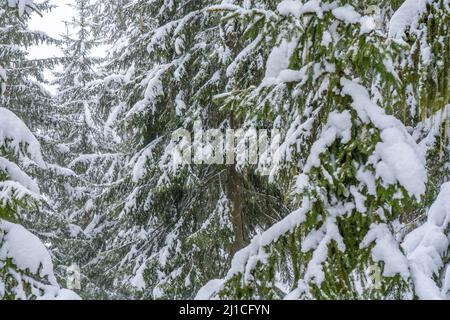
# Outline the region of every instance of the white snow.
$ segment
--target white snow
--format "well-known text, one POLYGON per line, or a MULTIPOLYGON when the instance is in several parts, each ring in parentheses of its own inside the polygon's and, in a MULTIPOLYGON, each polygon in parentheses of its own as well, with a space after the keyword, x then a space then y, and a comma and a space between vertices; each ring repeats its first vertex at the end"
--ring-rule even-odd
POLYGON ((356 187, 352 186, 350 189, 350 191, 354 198, 357 211, 361 213, 366 213, 367 211, 366 204, 365 206, 366 197, 361 194, 356 187))
POLYGON ((40 192, 39 188, 36 182, 24 172, 15 164, 4 158, 0 156, 0 171, 6 172, 9 178, 16 182, 20 183, 20 184, 34 193, 39 194, 40 192))
POLYGON ((311 0, 306 2, 305 2, 301 10, 300 14, 311 13, 315 13, 319 19, 322 19, 323 17, 323 10, 321 6, 321 1, 319 0, 311 0))
POLYGON ((376 175, 380 178, 387 184, 392 184, 398 181, 406 190, 410 195, 420 199, 425 190, 427 179, 427 174, 425 164, 425 158, 419 147, 401 122, 393 116, 386 115, 385 111, 372 102, 366 89, 360 85, 348 79, 342 78, 341 83, 343 87, 342 93, 351 96, 353 100, 352 106, 356 111, 360 120, 366 123, 371 122, 374 126, 380 130, 382 141, 378 144, 374 153, 369 160, 376 168, 376 175))
POLYGON ((146 166, 147 162, 152 156, 155 150, 155 149, 161 141, 163 139, 157 139, 147 146, 140 152, 130 161, 130 165, 133 167, 132 172, 132 178, 134 182, 137 182, 145 176, 146 170, 146 166))
MULTIPOLYGON (((374 127, 380 130, 381 140, 370 160, 377 169, 377 174, 385 183, 390 184, 398 182, 411 194, 419 198, 424 193, 426 180, 425 159, 419 148, 402 123, 394 117, 385 114, 384 110, 371 101, 367 90, 356 82, 342 78, 342 94, 351 96, 353 101, 350 105, 356 112, 360 121, 364 123, 372 123, 374 127), (393 153, 394 149, 402 152, 393 153)), ((305 280, 321 284, 324 279, 323 263, 326 261, 329 243, 335 240, 340 251, 345 252, 345 246, 335 222, 337 216, 345 214, 355 207, 361 212, 365 212, 364 198, 355 187, 352 191, 355 201, 352 207, 340 206, 328 208, 330 215, 321 229, 312 232, 303 240, 302 251, 307 252, 313 250, 313 256, 306 269, 305 280)), ((224 281, 231 279, 235 274, 242 273, 245 280, 251 277, 251 270, 256 266, 258 261, 263 261, 267 258, 264 247, 290 231, 305 220, 306 214, 310 209, 309 201, 304 199, 302 208, 292 214, 260 235, 254 238, 250 245, 236 254, 232 262, 232 266, 224 281)), ((362 247, 366 247, 375 241, 375 246, 372 252, 372 257, 375 262, 381 261, 385 263, 384 276, 392 276, 398 274, 407 279, 409 275, 408 262, 387 226, 383 224, 374 224, 364 240, 362 247)), ((318 140, 314 143, 304 168, 304 173, 308 173, 312 168, 320 165, 320 155, 338 138, 344 143, 348 143, 351 138, 352 121, 350 112, 346 110, 342 112, 331 112, 327 124, 318 140)), ((368 172, 361 169, 357 173, 358 180, 367 185, 369 194, 376 194, 375 177, 368 172)), ((207 285, 207 295, 213 296, 211 286, 217 285, 215 290, 220 291, 223 282, 216 281, 207 285)), ((302 185, 296 188, 307 187, 309 181, 299 177, 307 177, 303 174, 298 177, 302 185)))
POLYGON ((6 84, 7 78, 6 71, 0 64, 0 95, 1 95, 5 92, 6 88, 6 84))
POLYGON ((428 300, 433 299, 446 299, 448 292, 448 286, 450 278, 448 274, 448 268, 445 274, 442 290, 437 286, 434 276, 438 276, 440 271, 444 268, 443 260, 448 250, 450 243, 447 233, 448 228, 450 224, 450 183, 446 183, 441 188, 441 192, 429 211, 427 221, 421 226, 410 233, 406 236, 402 246, 407 256, 411 271, 416 293, 420 299, 428 300))
POLYGON ((330 32, 328 31, 324 31, 322 38, 322 40, 321 45, 326 47, 331 43, 333 42, 333 38, 330 32))
POLYGON ((281 71, 277 79, 281 82, 284 83, 294 82, 298 82, 304 78, 305 77, 305 73, 301 71, 287 69, 281 71))
MULTIPOLYGON (((320 124, 319 137, 312 145, 308 158, 299 160, 294 193, 316 186, 308 175, 312 168, 318 168, 323 164, 320 158, 336 141, 345 144, 352 142, 352 129, 363 123, 371 128, 369 134, 379 135, 380 139, 366 165, 353 161, 357 183, 348 187, 350 202, 341 203, 331 196, 330 203, 324 200, 326 215, 321 222, 321 227, 308 233, 301 243, 302 253, 311 252, 312 258, 301 271, 304 278, 293 291, 286 295, 285 299, 299 299, 308 289, 308 281, 320 285, 325 279, 324 265, 327 261, 330 243, 335 242, 339 251, 344 253, 347 249, 337 224, 337 218, 353 212, 368 213, 366 194, 377 196, 377 184, 402 186, 407 193, 419 200, 425 192, 427 183, 426 152, 433 147, 448 113, 428 119, 417 128, 407 129, 401 121, 385 112, 377 103, 379 95, 374 97, 358 80, 341 78, 342 94, 353 99, 347 110, 330 112, 325 127, 320 124), (418 144, 424 130, 428 135, 418 144)), ((426 222, 406 236, 401 247, 390 222, 372 224, 361 245, 361 249, 370 248, 373 261, 384 263, 383 275, 389 278, 399 274, 404 280, 413 279, 415 293, 422 299, 439 299, 450 298, 450 266, 446 265, 450 243, 450 183, 444 184, 437 199, 429 210, 426 222)), ((110 131, 123 120, 119 117, 126 112, 126 117, 149 111, 166 93, 165 83, 172 78, 181 83, 194 58, 188 54, 207 47, 205 42, 191 50, 190 43, 183 34, 185 25, 198 22, 194 17, 203 12, 196 11, 179 20, 170 22, 160 28, 146 31, 151 40, 146 42, 149 56, 155 54, 154 49, 169 38, 174 39, 173 47, 178 57, 165 64, 150 63, 146 73, 141 70, 144 61, 127 67, 121 73, 105 78, 104 84, 115 79, 122 85, 142 87, 143 97, 132 107, 123 102, 114 107, 108 118, 105 130, 110 131)), ((17 165, 6 155, 0 155, 0 173, 6 173, 7 181, 0 181, 0 203, 29 196, 40 200, 38 183, 20 168, 31 161, 65 176, 77 177, 74 171, 54 165, 46 165, 43 159, 39 142, 30 130, 12 111, 0 107, 0 147, 12 151, 12 158, 18 158, 17 165)), ((20 225, 0 220, 0 268, 5 260, 11 260, 15 266, 7 271, 17 279, 24 271, 45 280, 36 280, 44 293, 37 299, 79 300, 74 292, 60 288, 55 278, 51 256, 45 245, 33 234, 20 225)), ((329 49, 332 42, 338 43, 341 36, 338 32, 343 24, 360 24, 360 34, 369 33, 378 27, 376 17, 360 15, 351 5, 339 6, 339 2, 325 3, 319 0, 278 0, 277 13, 290 18, 279 21, 292 24, 288 27, 302 27, 311 20, 308 14, 314 14, 321 20, 325 12, 337 18, 321 22, 330 25, 322 30, 321 44, 329 49)), ((234 256, 230 270, 224 279, 210 281, 197 293, 196 300, 212 299, 228 280, 241 272, 244 283, 252 278, 252 272, 259 262, 267 262, 266 247, 294 230, 305 221, 311 209, 311 199, 305 197, 300 208, 266 230, 254 237, 250 244, 234 256)), ((169 144, 162 157, 156 149, 164 138, 158 138, 128 158, 125 169, 131 192, 126 199, 123 212, 128 213, 129 208, 139 208, 142 196, 147 197, 147 209, 152 205, 150 185, 159 180, 157 187, 162 186, 172 172, 166 168, 175 163, 168 155, 173 146, 169 144), (157 165, 164 174, 150 177, 149 165, 157 165)), ((266 64, 265 77, 255 94, 272 90, 264 86, 277 86, 273 92, 292 87, 284 84, 295 82, 292 97, 303 94, 301 83, 312 76, 316 81, 325 71, 335 73, 334 67, 326 62, 328 55, 323 55, 323 60, 309 63, 299 70, 291 70, 290 61, 298 45, 298 39, 280 40, 287 35, 283 33, 278 40, 279 45, 271 51, 266 64)), ((330 78, 325 79, 317 88, 313 88, 305 104, 305 113, 296 109, 295 114, 288 114, 289 103, 275 98, 282 96, 270 93, 265 101, 287 111, 277 118, 280 126, 292 124, 282 147, 277 151, 291 160, 297 160, 289 150, 313 129, 316 120, 314 112, 316 98, 330 86, 330 78)), ((264 62, 259 50, 273 35, 259 34, 230 62, 231 48, 216 48, 222 66, 227 63, 226 78, 238 78, 238 71, 253 61, 258 66, 264 62)), ((409 27, 414 27, 430 0, 406 0, 390 20, 389 37, 400 41, 409 27)), ((149 250, 162 269, 171 268, 173 251, 179 250, 182 244, 178 228, 185 225, 177 220, 177 225, 165 233, 156 251, 150 243, 149 250)), ((69 225, 72 236, 82 235, 91 236, 100 230, 101 214, 95 210, 96 201, 88 200, 80 211, 93 213, 94 217, 84 231, 77 225, 69 225)), ((235 11, 245 17, 254 8, 258 14, 277 15, 250 0, 244 0, 241 7, 232 4, 234 0, 224 0, 221 6, 207 7, 212 11, 219 9, 235 11)), ((141 290, 146 288, 144 274, 149 260, 143 255, 138 258, 131 275, 127 276, 128 283, 141 290)), ((181 267, 174 270, 157 274, 160 284, 148 289, 157 297, 164 297, 162 283, 183 272, 181 267)), ((21 16, 35 10, 34 0, 7 0, 7 4, 21 16)), ((176 95, 174 107, 179 117, 186 113, 192 92, 183 91, 176 95)), ((209 229, 213 216, 230 217, 225 199, 202 225, 202 229, 209 229)), ((84 124, 94 130, 97 125, 93 112, 86 103, 84 107, 84 124)), ((423 41, 421 45, 422 62, 426 64, 434 58, 427 42, 423 41)), ((138 233, 126 230, 122 232, 145 241, 152 237, 151 232, 143 227, 138 233)), ((414 96, 416 88, 409 84, 407 102, 413 111, 419 105, 414 96)), ((386 58, 383 62, 385 69, 401 82, 393 61, 386 58)), ((95 154, 78 156, 68 165, 91 161, 99 156, 95 154)), ((0 84, 3 92, 7 78, 6 70, 0 66, 0 84)), ((220 87, 223 70, 218 67, 212 79, 220 87)), ((61 144, 59 156, 69 156, 70 146, 61 144)), ((176 1, 168 0, 159 13, 176 6, 176 1)), ((137 244, 133 244, 128 256, 138 255, 140 249, 137 244)), ((302 52, 306 58, 310 46, 320 44, 309 41, 302 52)), ((132 44, 122 40, 114 47, 120 55, 121 46, 132 44)), ((220 227, 231 228, 230 220, 220 219, 220 227)), ((323 169, 324 178, 333 184, 333 176, 323 169)), ((192 286, 190 274, 183 274, 187 286, 192 286)), ((231 22, 222 35, 235 31, 231 22)), ((24 287, 17 289, 18 297, 24 297, 24 287)), ((5 283, 0 282, 0 298, 5 289, 5 283)), ((233 87, 240 91, 239 78, 233 87)), ((383 210, 378 208, 378 215, 383 219, 383 210)), ((130 94, 129 99, 135 101, 135 95, 130 94)), ((394 196, 401 197, 401 192, 394 196)))
POLYGON ((425 167, 423 163, 419 158, 416 150, 404 141, 401 130, 397 128, 386 128, 381 134, 382 142, 377 145, 374 156, 369 160, 376 165, 376 169, 377 177, 381 177, 386 184, 393 184, 397 181, 408 190, 409 193, 419 199, 421 195, 425 192, 425 184, 427 177, 425 167))
POLYGON ((321 6, 321 2, 318 0, 312 0, 308 1, 303 4, 300 0, 283 0, 278 4, 277 9, 280 14, 284 16, 288 16, 291 15, 297 18, 304 14, 311 13, 316 13, 319 18, 323 18, 323 11, 321 6))
POLYGON ((371 252, 374 262, 384 261, 384 268, 383 275, 387 277, 392 277, 398 274, 402 276, 406 281, 410 275, 408 265, 408 261, 401 251, 397 242, 386 224, 373 224, 363 241, 360 248, 368 248, 373 241, 375 245, 371 252))
POLYGON ((376 185, 375 176, 369 171, 362 168, 358 170, 356 178, 367 187, 367 190, 368 194, 376 196, 376 185))
POLYGON ((17 7, 18 9, 19 16, 21 16, 25 13, 30 13, 34 10, 36 10, 36 7, 32 0, 8 0, 8 6, 12 8, 17 7))
POLYGON ((137 270, 135 273, 135 275, 130 279, 130 283, 131 285, 139 290, 142 290, 146 288, 145 280, 144 277, 144 273, 147 266, 145 261, 137 270))
POLYGON ((344 144, 350 141, 352 125, 350 112, 347 110, 341 113, 335 112, 330 113, 328 122, 318 140, 314 143, 312 147, 304 169, 305 173, 308 173, 311 169, 315 167, 320 166, 320 155, 325 152, 327 148, 335 142, 338 137, 344 144))
POLYGON ((4 205, 5 204, 10 204, 16 201, 20 201, 26 198, 31 198, 37 201, 41 199, 40 195, 37 194, 24 187, 19 183, 12 181, 6 180, 8 181, 0 181, 0 204, 4 205))
POLYGON ((223 284, 237 274, 241 273, 249 277, 251 271, 256 265, 256 261, 265 261, 266 255, 264 251, 264 247, 275 241, 284 234, 291 232, 299 225, 305 221, 307 212, 310 210, 310 204, 309 200, 305 198, 303 202, 302 207, 295 211, 279 222, 277 223, 261 234, 253 238, 250 245, 236 253, 233 258, 231 267, 225 279, 221 280, 213 280, 207 283, 198 293, 197 298, 201 300, 211 298, 222 289, 223 284))
POLYGON ((356 12, 352 6, 348 5, 345 6, 336 8, 332 10, 333 15, 338 19, 345 22, 349 24, 355 24, 359 22, 361 18, 361 15, 357 12, 356 12))
POLYGON ((353 6, 347 5, 345 6, 336 8, 331 11, 336 18, 337 19, 342 21, 347 24, 355 24, 360 23, 360 33, 363 34, 368 33, 377 28, 377 24, 374 17, 370 16, 363 16, 354 10, 353 6))
POLYGON ((332 10, 332 13, 337 19, 342 21, 347 24, 355 24, 360 23, 360 33, 363 34, 368 33, 375 29, 376 29, 377 25, 374 17, 370 16, 363 16, 359 13, 350 5, 345 5, 347 6, 338 7, 332 10))
POLYGON ((2 67, 0 65, 0 79, 1 81, 5 81, 6 83, 7 79, 6 70, 2 67))
POLYGON ((364 16, 360 18, 359 22, 361 26, 360 33, 362 34, 369 33, 377 28, 377 23, 375 19, 373 17, 369 16, 364 16))
POLYGON ((299 0, 283 0, 278 4, 277 9, 281 15, 282 15, 286 16, 291 15, 295 17, 299 17, 301 14, 301 10, 303 6, 302 2, 299 0))
MULTIPOLYGON (((16 117, 13 113, 6 109, 0 107, 0 146, 3 146, 11 150, 23 160, 26 160, 29 155, 39 166, 44 166, 39 143, 22 121, 16 117)), ((0 181, 0 203, 5 204, 10 204, 13 200, 22 200, 26 197, 30 197, 36 200, 41 200, 39 195, 40 191, 36 182, 23 171, 14 163, 0 155, 0 172, 5 173, 8 180, 4 181, 0 181)))
POLYGON ((242 61, 243 60, 251 54, 253 50, 255 50, 260 44, 263 38, 261 34, 259 34, 248 46, 239 53, 235 59, 228 67, 226 71, 226 73, 227 77, 231 77, 235 75, 238 66, 242 61))
POLYGON ((317 0, 308 1, 304 5, 300 1, 292 0, 284 0, 278 4, 277 9, 280 14, 284 16, 288 16, 291 15, 297 18, 306 13, 315 13, 320 20, 323 16, 323 12, 331 9, 333 16, 347 24, 355 24, 359 23, 361 26, 361 34, 369 33, 377 27, 375 19, 370 16, 363 16, 356 11, 351 5, 347 5, 339 7, 334 7, 334 5, 327 5, 321 6, 321 2, 317 0))
POLYGON ((83 104, 84 108, 84 119, 86 124, 88 128, 95 129, 96 127, 94 121, 92 117, 91 111, 89 107, 89 104, 86 100, 83 104))
POLYGON ((194 300, 210 300, 214 296, 217 291, 217 288, 219 288, 224 284, 224 280, 217 279, 209 281, 205 286, 204 286, 199 290, 194 300))
POLYGON ((288 69, 289 65, 290 59, 297 45, 297 41, 289 41, 283 40, 279 46, 274 48, 270 54, 267 61, 266 66, 266 71, 265 78, 277 78, 283 70, 288 69))
POLYGON ((53 285, 57 285, 56 279, 53 272, 53 264, 49 253, 44 245, 36 236, 32 234, 23 227, 19 225, 0 220, 0 230, 4 231, 3 243, 0 249, 0 260, 12 259, 14 264, 21 270, 28 270, 34 274, 38 274, 42 277, 47 277, 49 282, 53 285))
POLYGON ((304 278, 307 282, 312 281, 320 286, 326 278, 323 270, 323 264, 327 259, 329 250, 328 246, 334 240, 337 244, 338 248, 341 252, 345 252, 346 248, 342 237, 336 224, 336 216, 331 215, 319 230, 315 230, 308 235, 305 239, 302 246, 302 251, 305 253, 313 250, 313 254, 312 258, 308 264, 304 278))
POLYGON ((40 144, 35 137, 23 122, 12 112, 4 108, 0 107, 0 145, 6 145, 18 155, 24 156, 27 155, 41 167, 45 167, 45 163, 42 156, 40 144), (26 154, 24 154, 23 149, 25 143, 26 154))
POLYGON ((421 13, 426 9, 426 5, 429 0, 406 0, 401 6, 394 14, 391 19, 389 29, 389 37, 394 38, 402 38, 406 29, 414 23, 418 18, 421 13))

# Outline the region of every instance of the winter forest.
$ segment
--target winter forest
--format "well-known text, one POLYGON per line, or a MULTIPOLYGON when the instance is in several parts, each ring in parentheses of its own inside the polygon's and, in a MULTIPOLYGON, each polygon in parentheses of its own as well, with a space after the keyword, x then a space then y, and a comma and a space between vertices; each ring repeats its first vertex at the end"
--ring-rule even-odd
POLYGON ((45 17, 56 7, 48 0, 0 0, 0 300, 311 300, 450 299, 450 0, 71 0, 74 16, 68 18, 60 39, 29 27, 33 15, 45 17), (58 57, 37 59, 29 56, 30 47, 56 45, 63 53, 58 57), (104 57, 94 53, 99 46, 106 48, 104 57))

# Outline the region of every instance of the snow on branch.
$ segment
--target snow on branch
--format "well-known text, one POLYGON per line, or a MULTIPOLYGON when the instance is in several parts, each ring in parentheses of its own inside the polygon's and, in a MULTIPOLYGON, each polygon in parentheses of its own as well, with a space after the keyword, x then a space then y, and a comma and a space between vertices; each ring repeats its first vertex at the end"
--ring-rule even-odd
POLYGON ((4 108, 0 107, 0 146, 5 145, 17 155, 21 157, 28 157, 41 167, 45 167, 45 163, 42 156, 40 143, 38 141, 25 124, 12 112, 4 108))

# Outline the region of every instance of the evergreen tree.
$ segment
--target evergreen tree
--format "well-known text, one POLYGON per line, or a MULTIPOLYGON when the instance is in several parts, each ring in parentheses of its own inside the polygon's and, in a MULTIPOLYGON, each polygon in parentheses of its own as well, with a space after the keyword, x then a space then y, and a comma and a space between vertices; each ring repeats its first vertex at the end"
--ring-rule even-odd
POLYGON ((5 67, 0 67, 2 92, 0 98, 1 103, 0 110, 0 299, 4 300, 55 299, 73 299, 78 297, 72 292, 60 289, 55 277, 50 254, 42 242, 34 235, 17 223, 26 220, 28 215, 40 215, 39 208, 43 202, 38 185, 24 170, 32 163, 42 168, 46 166, 42 156, 39 142, 23 122, 9 108, 18 106, 13 104, 19 102, 25 103, 29 98, 29 93, 18 80, 19 79, 30 85, 31 90, 37 86, 28 79, 33 73, 25 68, 20 63, 25 55, 23 48, 38 40, 26 28, 27 19, 32 12, 39 9, 29 0, 9 1, 0 7, 1 28, 7 32, 1 34, 2 39, 0 49, 0 64, 5 67), (6 90, 13 90, 11 95, 3 96, 6 90))
MULTIPOLYGON (((81 270, 83 278, 83 285, 86 289, 85 296, 90 296, 89 291, 98 289, 89 276, 89 272, 84 266, 97 257, 98 249, 94 240, 105 226, 101 224, 99 205, 96 200, 116 177, 115 173, 118 169, 116 158, 120 156, 114 153, 114 138, 106 127, 103 115, 101 97, 104 88, 99 69, 102 59, 93 56, 92 51, 100 44, 94 33, 93 13, 95 8, 88 0, 78 0, 71 6, 76 13, 72 20, 66 23, 67 31, 62 40, 64 56, 62 63, 62 71, 55 73, 53 84, 59 89, 56 98, 55 126, 46 133, 53 161, 58 164, 59 171, 53 175, 53 180, 47 179, 46 190, 51 196, 51 209, 58 213, 65 223, 59 227, 59 233, 54 242, 54 252, 60 265, 64 269, 76 264, 81 270)), ((61 270, 62 277, 66 270, 61 270)))
POLYGON ((113 198, 105 199, 116 212, 107 219, 115 226, 107 236, 101 262, 96 261, 97 266, 108 270, 110 277, 108 287, 114 282, 124 289, 118 293, 129 296, 128 289, 135 297, 158 298, 193 298, 199 287, 210 278, 222 274, 229 264, 231 254, 242 248, 258 229, 265 228, 278 219, 286 210, 282 202, 283 197, 278 189, 268 185, 262 178, 255 174, 255 168, 220 165, 207 165, 205 159, 200 159, 203 165, 178 166, 172 155, 176 144, 171 135, 179 129, 194 131, 199 122, 206 128, 218 128, 224 130, 240 126, 228 112, 223 112, 212 100, 213 96, 222 92, 227 84, 223 81, 232 53, 220 35, 220 14, 211 9, 218 1, 191 2, 137 1, 120 11, 128 27, 121 39, 115 41, 110 53, 110 76, 106 78, 123 84, 116 92, 121 101, 115 101, 112 108, 119 130, 123 137, 122 151, 128 155, 121 178, 114 186, 113 198), (124 194, 125 198, 117 199, 117 194, 124 194))
POLYGON ((14 0, 0 5, 0 299, 77 298, 75 294, 58 286, 73 263, 81 267, 83 297, 90 299, 421 299, 450 299, 449 222, 450 145, 448 140, 450 95, 450 0, 204 0, 120 0, 102 1, 74 0, 74 16, 61 40, 64 58, 35 60, 27 58, 30 45, 59 44, 47 35, 27 29, 29 15, 52 9, 48 1, 14 0), (63 70, 55 73, 56 96, 49 94, 42 71, 60 62, 63 70), (92 52, 100 43, 109 47, 105 60, 94 57, 92 52))
POLYGON ((45 128, 45 117, 49 107, 52 103, 51 96, 44 86, 46 81, 43 75, 43 69, 52 67, 57 63, 57 59, 32 59, 28 58, 28 48, 34 45, 48 44, 57 43, 52 38, 41 32, 33 31, 28 28, 27 21, 32 13, 48 11, 50 7, 47 0, 38 5, 32 4, 32 1, 23 0, 11 3, 20 3, 20 10, 11 11, 8 3, 4 5, 4 11, 0 26, 2 32, 0 35, 0 40, 2 44, 2 64, 8 75, 8 81, 3 82, 3 90, 2 103, 7 104, 28 125, 35 131, 36 128, 45 128), (19 12, 22 12, 22 18, 18 19, 19 12))
POLYGON ((404 118, 405 122, 413 123, 415 128, 414 132, 427 158, 428 178, 427 191, 419 210, 412 214, 407 225, 407 230, 411 231, 404 239, 402 246, 408 257, 415 297, 421 299, 449 299, 449 261, 448 254, 449 248, 448 235, 448 182, 450 178, 450 169, 448 165, 449 149, 449 135, 450 77, 450 35, 449 31, 450 1, 405 1, 392 18, 389 35, 398 41, 406 44, 400 63, 404 70, 405 94, 409 109, 404 118))
MULTIPOLYGON (((3 82, 4 93, 0 98, 1 103, 20 118, 37 138, 41 144, 43 149, 46 150, 48 137, 45 133, 50 133, 55 123, 53 118, 54 106, 54 99, 46 87, 47 82, 44 76, 44 70, 54 67, 59 60, 58 58, 31 59, 28 54, 31 46, 50 45, 57 44, 56 40, 41 32, 28 29, 28 21, 32 14, 39 15, 51 9, 51 6, 47 0, 35 5, 32 1, 11 1, 12 7, 6 4, 0 24, 1 32, 0 36, 2 64, 7 74, 7 81, 3 82)), ((42 207, 42 214, 21 217, 26 227, 30 229, 41 237, 48 232, 51 225, 63 223, 45 202, 42 207)), ((59 171, 60 168, 48 164, 44 167, 37 165, 31 161, 24 163, 26 169, 38 179, 41 186, 45 189, 45 178, 54 171, 59 171)), ((43 239, 48 240, 46 235, 43 239)))
POLYGON ((64 52, 64 59, 61 71, 56 73, 54 83, 58 88, 58 115, 56 132, 65 140, 60 142, 61 149, 67 149, 63 160, 70 161, 82 154, 90 154, 98 149, 98 125, 94 116, 97 103, 95 93, 92 88, 92 82, 99 79, 97 69, 100 59, 92 57, 91 51, 99 44, 92 34, 92 7, 87 0, 78 0, 72 6, 77 15, 70 22, 66 22, 67 34, 63 36, 64 52), (75 32, 72 39, 69 28, 75 32))
MULTIPOLYGON (((292 189, 302 207, 253 240, 251 245, 236 255, 231 269, 225 280, 212 282, 201 290, 198 297, 255 298, 317 298, 321 299, 352 298, 407 298, 416 295, 411 277, 409 252, 400 245, 405 226, 425 212, 419 201, 428 197, 431 191, 426 191, 427 176, 423 146, 416 143, 398 117, 406 123, 421 127, 412 113, 408 113, 413 109, 411 95, 420 92, 435 92, 428 84, 419 86, 409 78, 400 76, 410 71, 402 62, 404 49, 397 41, 385 40, 382 30, 376 29, 376 15, 363 16, 345 2, 330 4, 311 1, 303 5, 296 1, 282 1, 277 8, 278 13, 265 13, 270 17, 254 36, 262 34, 267 38, 265 31, 277 33, 277 44, 270 55, 287 58, 270 78, 263 81, 260 86, 230 93, 228 100, 246 110, 276 101, 288 110, 293 107, 294 113, 304 113, 287 126, 286 141, 280 150, 291 159, 292 147, 298 158, 297 168, 286 168, 299 172, 292 189), (372 281, 379 276, 377 286, 371 286, 372 281), (284 29, 281 25, 287 25, 288 32, 279 34, 284 29), (397 153, 389 151, 394 145, 397 153), (294 146, 301 146, 303 150, 296 150, 294 146)), ((440 15, 429 15, 429 11, 422 12, 422 17, 436 17, 439 21, 448 17, 448 8, 437 1, 427 5, 428 10, 434 10, 440 6, 440 15)), ((248 10, 226 7, 237 17, 257 21, 258 9, 248 10)), ((441 104, 433 103, 423 107, 427 114, 440 110, 448 103, 448 97, 441 104)), ((449 43, 445 28, 436 32, 444 38, 437 38, 441 45, 449 43)), ((445 71, 437 71, 442 75, 441 94, 446 92, 445 71)), ((424 70, 416 61, 410 60, 413 70, 424 70)), ((272 75, 274 67, 269 58, 267 69, 272 75)), ((290 113, 283 110, 278 117, 282 117, 290 113)), ((397 20, 391 20, 391 33, 397 20)), ((438 69, 449 69, 439 62, 438 69)), ((361 10, 361 4, 357 2, 353 6, 361 10)), ((411 5, 408 1, 399 10, 411 5)), ((279 174, 275 179, 284 179, 279 174)), ((411 18, 411 11, 405 17, 411 18)), ((265 117, 265 109, 260 116, 265 117)))

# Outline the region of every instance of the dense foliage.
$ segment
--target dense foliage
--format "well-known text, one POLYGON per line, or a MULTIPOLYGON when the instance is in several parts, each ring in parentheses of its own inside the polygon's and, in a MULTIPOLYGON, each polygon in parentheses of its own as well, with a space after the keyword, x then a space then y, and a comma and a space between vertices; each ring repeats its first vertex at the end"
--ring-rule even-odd
MULTIPOLYGON (((43 285, 57 286, 56 279, 64 280, 71 265, 80 267, 82 284, 77 293, 87 299, 450 299, 449 237, 450 215, 449 117, 450 95, 450 0, 309 0, 147 0, 73 1, 74 18, 67 22, 68 32, 58 41, 27 28, 28 16, 52 9, 47 1, 35 6, 31 0, 8 1, 0 7, 0 77, 2 93, 0 119, 0 246, 11 242, 12 223, 21 223, 45 240, 55 263, 55 272, 43 273, 51 256, 36 269, 21 270, 43 285), (65 56, 59 59, 28 60, 27 47, 43 43, 59 45, 65 56), (52 84, 58 88, 56 96, 47 92, 42 70, 59 65, 52 84), (99 59, 91 52, 100 45, 108 47, 106 57, 99 59)), ((21 296, 11 296, 11 273, 21 266, 0 247, 0 297, 25 299, 40 296, 32 290, 21 296)))

